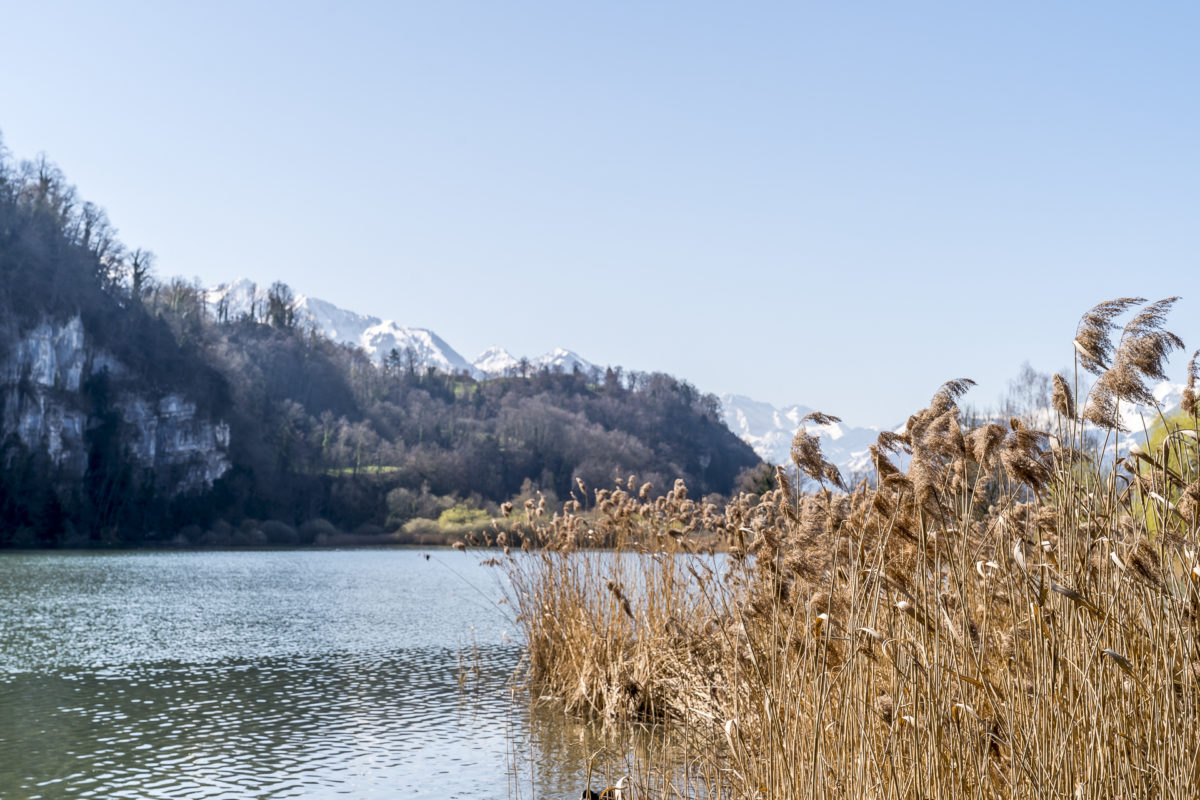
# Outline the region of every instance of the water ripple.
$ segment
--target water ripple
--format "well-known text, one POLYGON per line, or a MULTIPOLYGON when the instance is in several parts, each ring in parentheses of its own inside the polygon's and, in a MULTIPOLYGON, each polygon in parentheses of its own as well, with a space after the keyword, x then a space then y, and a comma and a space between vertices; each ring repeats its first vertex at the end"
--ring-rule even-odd
POLYGON ((460 652, 442 648, 407 649, 365 656, 347 653, 207 664, 160 662, 94 671, 69 671, 51 675, 19 674, 0 684, 0 786, 22 797, 153 797, 157 798, 378 797, 506 797, 506 721, 513 713, 508 680, 520 656, 516 646, 480 648, 468 682, 460 686, 460 652))
POLYGON ((478 555, 387 550, 208 553, 0 554, 0 798, 154 798, 442 798, 577 797, 589 757, 603 750, 624 757, 628 743, 609 740, 550 705, 532 708, 510 688, 521 655, 500 605, 502 572, 478 566, 478 555))

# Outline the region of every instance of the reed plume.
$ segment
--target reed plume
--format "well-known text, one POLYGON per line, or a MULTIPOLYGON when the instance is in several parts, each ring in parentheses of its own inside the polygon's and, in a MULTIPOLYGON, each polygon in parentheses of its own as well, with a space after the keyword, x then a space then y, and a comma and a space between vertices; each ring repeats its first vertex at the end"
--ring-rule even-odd
POLYGON ((1052 403, 1056 411, 1062 416, 1068 419, 1073 419, 1075 414, 1075 406, 1073 393, 1065 378, 1061 375, 1056 373, 1053 377, 1053 386, 1052 403))
POLYGON ((1188 376, 1186 385, 1183 393, 1181 406, 1184 413, 1193 417, 1197 417, 1196 388, 1196 384, 1198 372, 1198 360, 1200 360, 1200 350, 1196 350, 1188 364, 1188 376))
MULTIPOLYGON (((823 485, 827 482, 845 491, 846 487, 837 467, 825 459, 820 446, 819 437, 809 433, 803 425, 797 430, 791 446, 791 459, 799 471, 823 485)), ((829 424, 833 422, 840 422, 839 418, 819 412, 810 412, 801 421, 813 421, 819 424, 829 424)))
POLYGON ((1093 388, 1089 395, 1083 416, 1084 421, 1089 422, 1097 426, 1108 430, 1127 431, 1128 429, 1122 425, 1118 412, 1118 396, 1110 384, 1102 379, 1093 388))
POLYGON ((1082 317, 1077 327, 1074 343, 1081 367, 1096 375, 1100 375, 1109 368, 1107 362, 1111 361, 1114 348, 1111 338, 1117 327, 1113 320, 1130 308, 1144 302, 1145 298, 1135 297, 1126 297, 1103 302, 1095 306, 1082 317))
MULTIPOLYGON (((818 437, 801 427, 792 443, 792 463, 818 487, 801 493, 788 470, 776 469, 778 486, 760 496, 742 494, 722 504, 692 499, 681 484, 657 499, 626 486, 597 492, 593 508, 568 500, 560 514, 523 521, 521 535, 544 550, 506 558, 537 696, 557 696, 568 710, 616 725, 655 723, 684 737, 695 759, 656 765, 657 797, 704 796, 735 800, 901 798, 1181 798, 1192 796, 1200 715, 1200 439, 1186 427, 1171 432, 1163 446, 1133 452, 1120 467, 1085 457, 1074 431, 1062 441, 1017 420, 967 426, 956 404, 972 382, 957 379, 942 386, 901 432, 883 432, 870 450, 875 478, 847 491, 821 450, 818 437), (724 559, 707 554, 715 541, 730 554, 724 559), (608 552, 589 551, 580 542, 603 542, 608 552), (907 470, 888 456, 909 454, 907 470)), ((1080 406, 1087 421, 1117 429, 1119 403, 1150 396, 1147 386, 1181 342, 1162 328, 1173 297, 1137 311, 1114 347, 1115 319, 1144 300, 1123 298, 1098 305, 1079 322, 1074 343, 1081 365, 1101 378, 1080 406)), ((1069 421, 1079 410, 1065 378, 1054 376, 1053 407, 1069 421)), ((831 425, 837 418, 814 412, 804 423, 831 425)), ((1188 368, 1193 414, 1197 352, 1188 368)))
POLYGON ((801 420, 801 425, 810 421, 817 425, 827 425, 841 423, 841 418, 818 411, 813 411, 804 416, 801 420))

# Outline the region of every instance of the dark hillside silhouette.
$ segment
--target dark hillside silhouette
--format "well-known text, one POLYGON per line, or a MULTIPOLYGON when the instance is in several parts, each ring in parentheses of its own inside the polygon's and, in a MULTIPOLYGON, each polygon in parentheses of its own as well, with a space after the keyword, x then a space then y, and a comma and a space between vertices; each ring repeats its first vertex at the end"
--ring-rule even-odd
POLYGON ((151 275, 152 253, 124 248, 101 208, 79 200, 58 170, 44 159, 18 164, 0 155, 0 362, 12 370, 0 395, 0 546, 107 545, 202 539, 205 530, 233 531, 228 541, 310 542, 318 529, 382 531, 412 515, 435 514, 456 503, 483 509, 533 491, 565 500, 579 484, 601 488, 632 473, 664 492, 680 477, 698 494, 732 492, 739 474, 760 460, 720 422, 718 400, 669 375, 609 372, 602 375, 525 370, 522 376, 485 381, 418 368, 399 357, 375 365, 363 351, 341 346, 297 325, 288 286, 276 282, 255 318, 232 319, 221 309, 207 308, 201 288, 177 279, 158 281, 151 275), (37 350, 30 337, 66 330, 82 325, 85 353, 58 353, 55 358, 79 358, 79 386, 39 384, 30 377, 40 366, 16 357, 37 350), (218 432, 210 453, 181 434, 160 440, 194 448, 183 467, 147 450, 146 440, 182 413, 187 424, 218 432), (187 482, 187 464, 222 463, 212 482, 187 482), (44 441, 27 441, 17 428, 38 423, 55 434, 44 441), (80 420, 76 443, 61 418, 80 420), (172 411, 149 414, 165 397, 173 402, 172 411))

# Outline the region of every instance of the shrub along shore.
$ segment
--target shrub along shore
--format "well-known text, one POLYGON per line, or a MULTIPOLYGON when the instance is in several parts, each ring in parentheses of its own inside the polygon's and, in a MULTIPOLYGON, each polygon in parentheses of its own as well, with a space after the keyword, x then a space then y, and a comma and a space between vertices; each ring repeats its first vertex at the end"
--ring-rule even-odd
MULTIPOLYGON (((704 757, 688 765, 689 794, 735 798, 1089 798, 1192 797, 1200 770, 1195 752, 1200 736, 1200 489, 1193 355, 1181 416, 1157 419, 1153 446, 1123 448, 1119 411, 1126 402, 1154 406, 1146 382, 1164 379, 1164 360, 1183 343, 1162 327, 1174 298, 1154 303, 1125 298, 1098 305, 1077 326, 1075 375, 1056 376, 1051 430, 1034 430, 1016 419, 964 427, 956 403, 971 382, 950 381, 897 433, 883 433, 873 449, 875 480, 848 488, 803 427, 792 445, 795 472, 780 468, 777 488, 760 496, 743 494, 722 508, 690 499, 682 482, 655 500, 633 480, 585 493, 588 514, 574 498, 557 514, 529 502, 491 542, 509 548, 518 533, 530 552, 497 560, 511 577, 511 598, 528 646, 528 678, 537 696, 555 696, 568 710, 612 724, 661 723, 704 757), (815 493, 796 492, 800 475, 817 482, 815 493), (1107 438, 1089 447, 1089 431, 1107 438), (729 555, 711 555, 716 540, 729 555)), ((645 796, 680 797, 679 764, 638 764, 638 781, 645 796)))

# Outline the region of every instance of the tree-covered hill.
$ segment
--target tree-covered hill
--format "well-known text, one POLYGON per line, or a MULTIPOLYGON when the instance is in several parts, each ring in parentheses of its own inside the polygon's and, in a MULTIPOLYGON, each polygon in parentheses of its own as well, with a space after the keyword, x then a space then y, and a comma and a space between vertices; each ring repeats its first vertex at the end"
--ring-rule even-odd
POLYGON ((579 482, 601 488, 630 473, 664 491, 679 476, 697 493, 730 493, 741 472, 760 464, 754 453, 722 424, 716 399, 669 375, 609 372, 599 375, 543 371, 480 382, 465 375, 419 370, 394 358, 379 366, 360 350, 335 344, 300 326, 290 310, 291 291, 284 284, 273 285, 260 315, 235 319, 205 305, 202 289, 179 280, 155 280, 150 253, 124 248, 99 207, 81 201, 57 169, 44 160, 16 164, 0 149, 0 546, 107 545, 148 542, 302 542, 331 527, 374 533, 452 508, 483 508, 540 491, 549 499, 567 499, 579 482))

